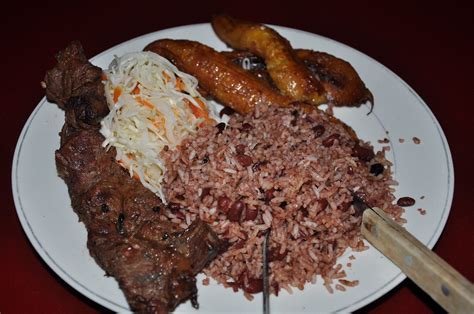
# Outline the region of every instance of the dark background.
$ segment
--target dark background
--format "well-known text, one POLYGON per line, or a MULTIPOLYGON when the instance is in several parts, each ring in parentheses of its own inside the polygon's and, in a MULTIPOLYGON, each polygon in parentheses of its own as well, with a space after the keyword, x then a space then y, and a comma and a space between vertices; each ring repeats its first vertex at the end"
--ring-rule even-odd
MULTIPOLYGON (((189 4, 182 1, 154 2, 134 1, 92 2, 82 1, 69 4, 65 0, 55 3, 42 1, 33 5, 14 0, 1 5, 1 86, 3 93, 1 107, 1 162, 2 166, 0 234, 0 313, 40 312, 49 313, 90 313, 107 311, 76 292, 55 275, 35 252, 22 230, 12 201, 10 174, 15 145, 26 119, 44 95, 40 83, 46 70, 54 65, 53 55, 73 39, 79 39, 90 57, 116 44, 146 33, 179 25, 208 22, 212 14, 225 12, 241 18, 295 28, 326 36, 353 47, 374 58, 402 77, 425 101, 434 113, 448 138, 455 166, 455 195, 451 213, 445 229, 435 249, 438 254, 467 277, 470 281, 474 281, 474 244, 473 167, 472 147, 474 133, 473 100, 473 3, 453 1, 434 5, 434 1, 405 4, 399 1, 349 1, 314 1, 310 4, 300 4, 296 1, 282 2, 232 1, 193 2, 189 4)), ((416 312, 425 313, 443 311, 409 280, 405 281, 382 298, 363 308, 361 312, 384 313, 416 312)))

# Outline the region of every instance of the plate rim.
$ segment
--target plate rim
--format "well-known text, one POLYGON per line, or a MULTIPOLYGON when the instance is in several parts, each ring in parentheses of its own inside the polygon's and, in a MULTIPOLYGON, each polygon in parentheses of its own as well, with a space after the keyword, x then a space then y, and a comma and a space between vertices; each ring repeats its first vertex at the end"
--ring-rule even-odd
MULTIPOLYGON (((60 279, 88 298, 99 304, 115 311, 128 311, 129 309, 101 295, 95 293, 79 282, 63 269, 49 254, 36 236, 26 216, 21 201, 17 177, 18 165, 22 147, 30 126, 37 114, 47 102, 45 95, 36 106, 25 123, 18 138, 14 153, 11 176, 12 184, 12 190, 16 211, 23 229, 33 247, 43 260, 55 273, 60 279)), ((422 106, 434 125, 443 147, 447 169, 447 181, 448 189, 442 215, 435 230, 426 244, 431 250, 442 235, 450 213, 454 194, 454 166, 451 151, 445 134, 439 122, 429 107, 410 85, 386 66, 368 55, 339 41, 307 31, 279 25, 267 24, 271 27, 286 31, 302 33, 306 36, 315 36, 324 41, 331 42, 361 56, 382 69, 404 86, 422 106)), ((390 279, 376 291, 352 303, 337 309, 336 312, 345 311, 353 311, 371 303, 389 292, 405 279, 406 275, 399 271, 397 275, 390 279)), ((116 49, 128 45, 132 42, 164 32, 197 27, 209 27, 211 23, 198 23, 176 26, 147 33, 122 42, 99 53, 88 60, 92 62, 116 49)))

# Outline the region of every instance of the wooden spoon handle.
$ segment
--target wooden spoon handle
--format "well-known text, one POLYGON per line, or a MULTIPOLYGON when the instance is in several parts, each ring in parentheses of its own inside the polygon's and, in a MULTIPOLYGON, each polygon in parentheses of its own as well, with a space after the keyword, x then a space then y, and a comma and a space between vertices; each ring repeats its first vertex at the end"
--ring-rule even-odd
POLYGON ((412 280, 446 310, 455 313, 474 313, 474 285, 432 251, 430 250, 407 231, 388 217, 382 209, 376 208, 364 210, 361 230, 364 237, 375 247, 395 264, 412 280))

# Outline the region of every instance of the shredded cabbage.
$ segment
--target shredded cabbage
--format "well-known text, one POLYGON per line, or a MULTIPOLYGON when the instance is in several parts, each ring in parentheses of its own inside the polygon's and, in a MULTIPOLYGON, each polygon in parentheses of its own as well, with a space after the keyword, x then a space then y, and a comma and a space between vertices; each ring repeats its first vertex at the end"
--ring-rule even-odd
POLYGON ((219 119, 213 107, 207 104, 196 90, 198 83, 196 78, 180 71, 166 59, 152 52, 139 52, 127 54, 113 60, 105 74, 107 78, 104 82, 106 98, 111 112, 101 121, 101 132, 105 139, 102 145, 108 149, 113 146, 116 150, 116 159, 118 163, 128 170, 131 176, 140 180, 142 184, 160 197, 166 203, 162 187, 163 176, 166 170, 164 163, 160 156, 160 152, 164 149, 173 149, 187 136, 196 132, 197 128, 206 123, 213 123, 219 119))

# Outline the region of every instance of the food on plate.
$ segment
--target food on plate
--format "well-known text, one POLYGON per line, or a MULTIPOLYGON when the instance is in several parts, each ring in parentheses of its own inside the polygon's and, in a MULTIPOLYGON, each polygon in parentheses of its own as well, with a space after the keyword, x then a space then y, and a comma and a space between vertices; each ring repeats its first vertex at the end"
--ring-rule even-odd
POLYGON ((417 137, 413 137, 412 139, 415 144, 420 144, 421 142, 421 140, 417 137))
MULTIPOLYGON (((374 101, 372 93, 366 87, 356 71, 348 62, 331 55, 327 53, 303 49, 294 49, 296 56, 303 61, 313 74, 321 83, 323 86, 329 103, 336 106, 358 106, 369 101, 373 107, 374 101)), ((222 53, 253 74, 273 86, 275 85, 267 71, 264 60, 253 54, 247 51, 224 51, 222 53)))
MULTIPOLYGON (((353 193, 367 204, 383 208, 396 220, 402 222, 403 209, 394 203, 390 163, 381 152, 374 153, 372 147, 358 139, 354 131, 335 117, 303 102, 265 101, 257 87, 246 93, 240 93, 240 84, 216 80, 214 71, 202 71, 203 65, 219 65, 219 76, 232 77, 236 68, 222 59, 223 55, 232 60, 227 53, 219 54, 210 48, 195 42, 166 39, 151 43, 144 49, 159 53, 170 60, 181 70, 197 76, 199 82, 214 82, 201 85, 211 96, 224 92, 233 96, 231 104, 225 101, 230 98, 220 97, 220 102, 246 115, 232 115, 228 125, 205 126, 186 139, 175 150, 163 152, 167 170, 164 181, 166 197, 175 208, 165 210, 165 216, 185 229, 196 217, 208 222, 221 239, 229 244, 227 251, 217 257, 203 272, 227 287, 244 290, 248 297, 262 289, 262 244, 265 230, 271 229, 270 244, 271 259, 270 268, 270 280, 273 293, 277 294, 281 288, 291 290, 291 286, 303 289, 305 282, 313 282, 317 275, 321 275, 327 288, 332 291, 333 280, 346 277, 341 265, 336 265, 338 257, 349 247, 358 250, 365 249, 360 232, 361 210, 353 198, 353 193), (245 104, 247 98, 251 99, 252 105, 245 104)), ((270 88, 268 93, 279 93, 278 89, 257 75, 252 78, 252 86, 265 86, 270 88)))
POLYGON ((185 140, 176 150, 164 153, 168 171, 165 176, 165 194, 168 200, 176 205, 176 211, 166 210, 165 214, 172 222, 185 227, 197 217, 208 223, 221 239, 229 243, 229 248, 215 259, 204 269, 205 273, 227 287, 242 288, 248 295, 262 290, 262 245, 265 230, 270 229, 270 277, 271 291, 277 295, 281 288, 291 291, 292 286, 303 290, 305 283, 315 281, 317 275, 321 275, 327 288, 332 291, 333 280, 347 276, 341 266, 337 264, 337 259, 349 247, 356 251, 365 249, 360 232, 361 211, 353 201, 352 191, 367 203, 382 208, 395 219, 401 221, 402 208, 393 204, 394 200, 390 164, 381 152, 374 153, 371 147, 351 135, 341 124, 333 123, 331 116, 321 110, 306 111, 297 104, 290 107, 257 105, 254 112, 245 116, 233 115, 225 129, 207 126, 185 140), (370 172, 375 164, 384 169, 376 175, 370 172))
POLYGON ((222 250, 222 243, 207 224, 197 219, 185 230, 163 218, 161 213, 166 209, 159 197, 147 188, 139 181, 130 177, 129 173, 115 161, 116 153, 114 146, 107 150, 101 147, 105 139, 99 132, 100 122, 109 112, 105 94, 102 70, 89 63, 80 44, 75 41, 57 55, 57 65, 46 74, 44 83, 48 99, 64 109, 66 120, 61 133, 61 146, 56 152, 56 163, 59 174, 67 184, 72 206, 88 230, 88 246, 90 253, 108 276, 113 276, 118 282, 132 309, 139 312, 160 313, 171 311, 180 303, 190 299, 196 305, 197 292, 195 275, 222 250))
POLYGON ((105 74, 107 78, 105 82, 105 95, 111 112, 101 121, 101 132, 105 138, 104 146, 108 148, 114 147, 117 153, 116 160, 124 167, 129 170, 131 176, 136 176, 145 187, 158 194, 162 200, 166 201, 162 189, 162 180, 165 169, 159 153, 164 149, 174 149, 186 137, 196 132, 197 126, 205 124, 215 124, 218 118, 208 105, 204 98, 196 90, 198 83, 194 77, 180 71, 167 60, 157 54, 149 52, 138 52, 127 54, 115 59, 105 74))
POLYGON ((374 102, 374 98, 372 94, 353 67, 346 61, 324 52, 302 49, 294 49, 298 58, 303 61, 313 74, 313 75, 319 79, 325 90, 329 103, 338 106, 358 106, 369 101, 373 107, 374 102))
POLYGON ((268 84, 272 87, 277 91, 279 91, 277 87, 271 78, 266 68, 266 65, 263 59, 247 51, 231 50, 229 51, 221 51, 221 53, 227 57, 247 71, 251 73, 255 76, 268 84))
POLYGON ((190 74, 197 78, 201 87, 218 101, 243 114, 251 112, 255 106, 259 103, 270 105, 277 103, 282 105, 291 102, 291 99, 281 95, 271 87, 241 68, 223 55, 211 48, 198 42, 186 40, 180 40, 162 39, 151 43, 146 46, 144 50, 154 52, 168 59, 172 62, 182 71, 190 74))
MULTIPOLYGON (((284 96, 280 95, 278 89, 266 82, 260 77, 254 75, 249 72, 244 70, 233 62, 230 62, 229 54, 218 53, 213 49, 203 44, 194 41, 182 40, 162 39, 151 43, 144 48, 144 50, 154 52, 163 56, 176 65, 179 69, 196 77, 199 81, 201 88, 208 94, 212 96, 219 102, 241 114, 247 114, 253 112, 257 104, 263 104, 269 106, 289 106, 294 102, 284 96)), ((358 138, 352 128, 341 121, 334 116, 330 115, 329 118, 334 123, 340 124, 350 133, 353 138, 358 138)), ((307 111, 316 111, 320 109, 305 102, 296 102, 307 111)))
POLYGON ((333 105, 357 105, 367 100, 373 101, 372 96, 350 64, 325 53, 292 49, 288 41, 267 27, 218 15, 213 21, 214 30, 231 46, 249 51, 220 53, 200 43, 187 40, 160 39, 147 45, 143 51, 117 57, 105 72, 88 62, 79 43, 74 42, 58 55, 56 67, 46 74, 45 83, 47 98, 65 110, 66 121, 61 132, 61 147, 56 153, 57 170, 68 186, 72 206, 88 230, 88 246, 91 254, 107 274, 116 278, 132 309, 141 312, 168 312, 189 298, 197 306, 196 273, 203 272, 226 287, 243 290, 248 298, 262 290, 262 245, 265 232, 271 230, 269 241, 271 291, 277 295, 281 289, 303 288, 307 282, 314 282, 319 274, 330 292, 356 285, 358 281, 348 281, 343 266, 336 261, 350 246, 354 251, 366 249, 360 234, 361 212, 360 201, 383 209, 397 221, 402 222, 403 208, 394 203, 391 163, 384 157, 384 151, 375 152, 370 144, 360 140, 349 126, 316 106, 328 100, 333 105), (237 112, 224 124, 199 91, 237 112))
POLYGON ((307 67, 297 58, 289 42, 272 29, 262 24, 249 22, 241 20, 225 15, 217 15, 212 20, 213 29, 220 39, 233 48, 240 50, 247 50, 264 59, 269 74, 275 84, 283 94, 295 100, 307 101, 312 104, 319 105, 327 101, 322 85, 311 73, 307 67))

